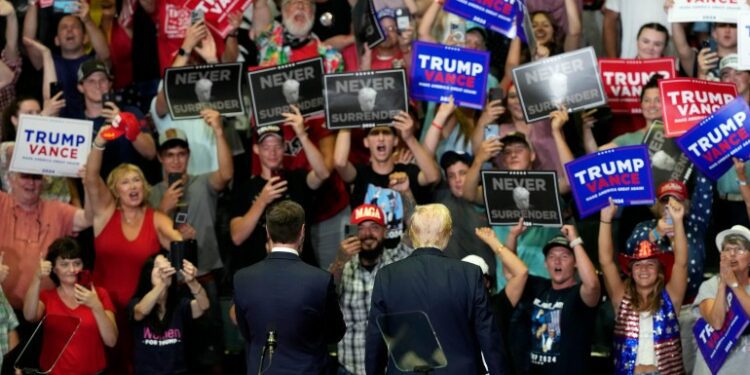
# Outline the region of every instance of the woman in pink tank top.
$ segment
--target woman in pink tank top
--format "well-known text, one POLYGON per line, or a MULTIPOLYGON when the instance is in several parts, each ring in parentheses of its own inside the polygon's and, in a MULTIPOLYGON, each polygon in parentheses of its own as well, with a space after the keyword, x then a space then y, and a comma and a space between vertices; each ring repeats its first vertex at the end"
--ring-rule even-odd
MULTIPOLYGON (((160 248, 169 249, 171 241, 182 241, 182 235, 173 228, 172 220, 166 215, 147 206, 147 197, 149 187, 141 170, 135 165, 123 163, 109 173, 106 184, 100 176, 103 153, 107 142, 105 134, 111 134, 115 128, 104 126, 94 140, 92 149, 88 157, 84 184, 90 209, 86 211, 93 216, 94 241, 96 256, 93 274, 93 283, 98 287, 102 287, 108 291, 116 310, 120 339, 114 351, 119 358, 112 358, 110 370, 129 372, 128 368, 132 367, 132 339, 128 322, 127 306, 135 291, 141 269, 146 260, 159 252, 160 248)), ((133 142, 142 142, 141 137, 127 137, 133 142)), ((128 128, 121 120, 120 128, 128 128)))

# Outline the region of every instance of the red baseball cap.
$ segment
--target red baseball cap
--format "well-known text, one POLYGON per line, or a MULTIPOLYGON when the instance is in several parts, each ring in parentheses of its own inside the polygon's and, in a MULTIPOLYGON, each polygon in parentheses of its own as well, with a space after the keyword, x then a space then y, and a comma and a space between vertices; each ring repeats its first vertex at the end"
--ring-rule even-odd
POLYGON ((670 180, 663 183, 658 187, 657 192, 657 198, 661 199, 666 196, 670 195, 681 201, 685 201, 688 197, 688 191, 686 186, 683 182, 675 180, 670 180))
POLYGON ((354 209, 352 212, 350 221, 353 224, 357 225, 365 221, 372 221, 382 226, 385 226, 384 214, 382 210, 379 206, 371 204, 362 204, 354 209))

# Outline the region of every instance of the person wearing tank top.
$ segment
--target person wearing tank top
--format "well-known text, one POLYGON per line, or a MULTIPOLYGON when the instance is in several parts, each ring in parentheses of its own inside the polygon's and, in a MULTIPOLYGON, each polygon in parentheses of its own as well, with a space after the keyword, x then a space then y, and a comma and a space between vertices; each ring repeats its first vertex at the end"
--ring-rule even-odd
POLYGON ((614 249, 611 226, 617 207, 612 201, 601 212, 599 238, 599 258, 607 291, 614 309, 615 317, 613 356, 615 360, 615 374, 621 375, 642 374, 684 374, 678 317, 680 310, 674 307, 681 306, 687 286, 687 238, 683 221, 685 210, 682 202, 670 196, 666 207, 674 222, 674 253, 660 250, 656 244, 646 240, 640 241, 630 255, 619 254, 620 269, 628 276, 625 280, 621 279, 614 257, 614 249))
MULTIPOLYGON (((164 214, 147 207, 147 196, 149 188, 142 171, 135 165, 124 163, 112 170, 107 179, 106 185, 100 175, 103 152, 108 141, 103 134, 110 134, 114 128, 107 125, 101 128, 93 143, 93 147, 88 157, 84 181, 85 192, 93 213, 94 242, 96 257, 93 273, 93 283, 98 287, 102 287, 109 292, 116 311, 117 324, 120 337, 110 359, 110 370, 114 373, 130 373, 132 369, 132 338, 128 322, 127 306, 134 294, 141 268, 148 258, 158 253, 161 248, 169 249, 171 241, 183 241, 183 235, 173 228, 172 220, 164 214)), ((115 109, 110 117, 119 117, 119 110, 115 109)))

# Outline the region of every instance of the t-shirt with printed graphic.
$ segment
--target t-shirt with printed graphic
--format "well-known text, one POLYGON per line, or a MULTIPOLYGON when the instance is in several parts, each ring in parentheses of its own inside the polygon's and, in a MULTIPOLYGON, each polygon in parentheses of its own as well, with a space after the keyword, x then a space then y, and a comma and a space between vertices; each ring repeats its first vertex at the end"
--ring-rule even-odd
POLYGON ((530 357, 532 374, 557 374, 561 373, 580 374, 589 373, 589 361, 594 323, 595 309, 586 305, 580 295, 580 283, 568 288, 558 290, 552 289, 551 280, 530 276, 527 282, 525 292, 531 299, 532 303, 528 305, 531 315, 531 338, 530 357))
POLYGON ((419 203, 421 198, 428 195, 427 189, 420 187, 418 181, 419 167, 414 164, 396 164, 392 172, 384 175, 379 174, 372 169, 371 164, 355 166, 357 173, 353 185, 353 189, 350 201, 352 209, 364 203, 377 204, 383 211, 385 215, 387 228, 386 239, 386 248, 392 248, 397 245, 403 232, 404 216, 404 208, 401 193, 389 188, 389 174, 397 172, 405 172, 409 179, 410 189, 419 203))
MULTIPOLYGON (((134 354, 134 365, 136 374, 174 374, 187 373, 185 353, 185 325, 192 317, 192 312, 190 304, 191 300, 183 297, 178 303, 173 312, 169 323, 162 332, 158 332, 146 324, 146 319, 139 321, 132 321, 133 335, 135 343, 134 354)), ((139 299, 133 299, 130 306, 131 314, 139 299)))

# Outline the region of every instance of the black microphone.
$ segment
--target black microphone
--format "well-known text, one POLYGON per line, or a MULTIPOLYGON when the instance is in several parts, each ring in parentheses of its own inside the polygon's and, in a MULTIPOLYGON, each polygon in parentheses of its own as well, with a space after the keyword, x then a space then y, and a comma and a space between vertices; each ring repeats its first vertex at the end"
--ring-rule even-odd
POLYGON ((277 345, 276 337, 276 333, 274 330, 270 330, 267 334, 267 338, 266 345, 268 349, 270 354, 272 355, 277 345))

